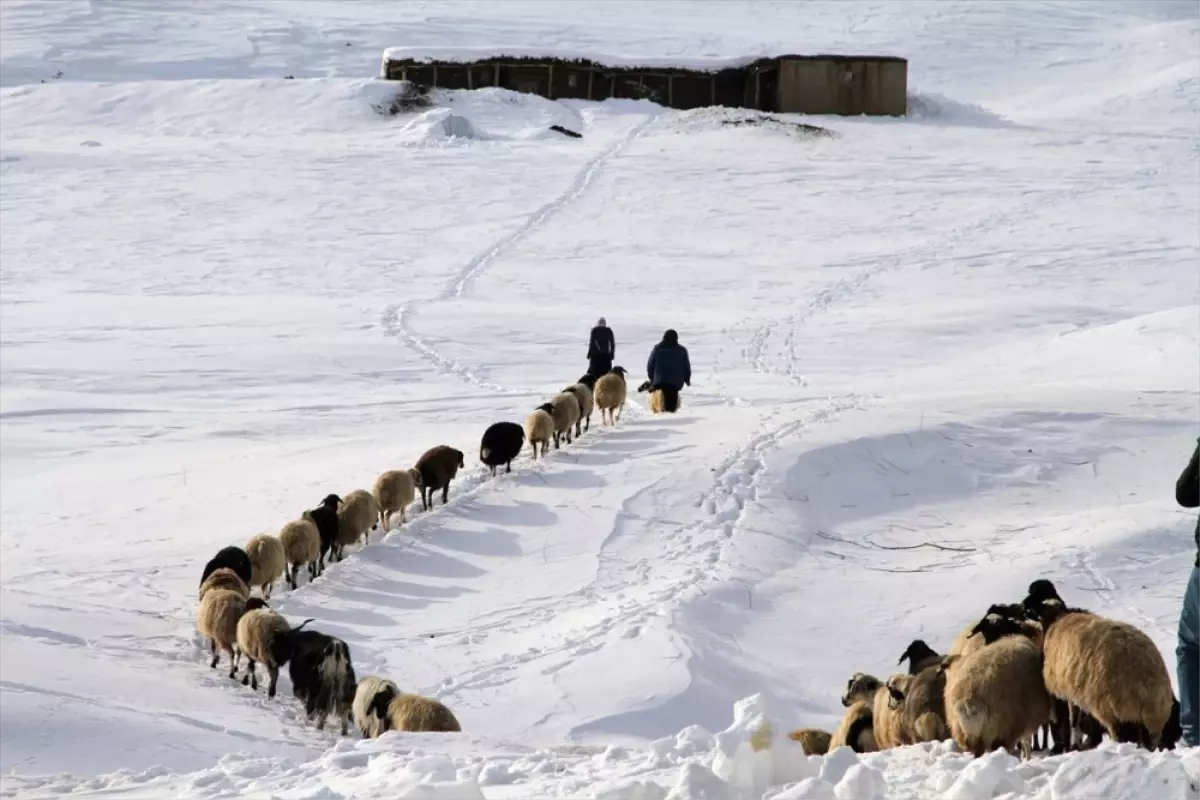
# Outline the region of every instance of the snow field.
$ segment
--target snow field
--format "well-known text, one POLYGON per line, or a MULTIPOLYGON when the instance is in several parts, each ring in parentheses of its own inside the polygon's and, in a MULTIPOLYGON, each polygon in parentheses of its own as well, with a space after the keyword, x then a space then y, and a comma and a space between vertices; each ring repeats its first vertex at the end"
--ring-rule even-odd
POLYGON ((620 8, 586 6, 565 17, 542 4, 410 4, 402 21, 378 4, 208 5, 201 16, 142 3, 6 5, 0 101, 0 361, 1 603, 0 758, 5 796, 243 796, 984 797, 1198 796, 1195 751, 1150 754, 1119 747, 1020 764, 1003 753, 972 761, 943 743, 862 756, 798 757, 787 729, 837 724, 839 688, 856 669, 885 676, 914 636, 940 647, 992 602, 1018 600, 1031 578, 1051 577, 1070 601, 1143 627, 1170 658, 1195 518, 1175 508, 1169 491, 1195 437, 1198 365, 1197 24, 1194 4, 883 4, 775 4, 760 18, 731 3, 620 8), (642 415, 493 481, 470 464, 441 506, 273 603, 286 615, 349 641, 357 670, 445 700, 464 723, 464 735, 349 741, 304 725, 285 682, 273 704, 207 669, 193 623, 196 574, 217 548, 278 527, 331 491, 344 493, 444 442, 474 457, 481 431, 498 418, 515 420, 583 372, 586 328, 602 313, 618 331, 618 358, 636 387, 647 350, 667 326, 679 329, 698 373, 679 416, 642 415), (729 126, 730 112, 671 112, 640 103, 555 103, 494 90, 441 96, 439 108, 391 119, 371 110, 395 88, 372 78, 384 47, 530 46, 680 57, 833 49, 911 54, 912 119, 809 119, 837 136, 803 137, 771 127, 729 126), (547 131, 553 123, 584 133, 578 141, 547 131))

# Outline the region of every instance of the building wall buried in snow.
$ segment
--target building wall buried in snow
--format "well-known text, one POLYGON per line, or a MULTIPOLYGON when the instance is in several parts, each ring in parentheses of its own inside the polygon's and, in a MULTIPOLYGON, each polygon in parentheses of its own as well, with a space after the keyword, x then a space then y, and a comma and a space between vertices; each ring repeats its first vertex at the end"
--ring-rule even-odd
POLYGON ((721 106, 787 113, 902 116, 906 112, 907 60, 893 56, 792 56, 670 62, 664 58, 641 62, 618 58, 593 59, 572 54, 526 53, 497 55, 471 51, 449 51, 433 54, 406 48, 391 48, 384 53, 381 77, 448 89, 472 89, 495 86, 554 99, 604 100, 610 98, 645 99, 676 109, 721 106))

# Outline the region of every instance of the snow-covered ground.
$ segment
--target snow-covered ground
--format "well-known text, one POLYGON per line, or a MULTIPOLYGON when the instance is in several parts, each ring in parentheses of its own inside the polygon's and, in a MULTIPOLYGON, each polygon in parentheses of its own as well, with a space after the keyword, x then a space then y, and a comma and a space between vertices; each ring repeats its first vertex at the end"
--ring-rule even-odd
POLYGON ((1051 577, 1071 601, 1145 628, 1174 669, 1175 624, 1193 549, 1193 515, 1174 506, 1173 485, 1200 431, 1200 9, 1185 2, 594 3, 164 2, 157 0, 4 2, 0 27, 0 771, 3 796, 372 797, 1200 797, 1200 752, 1147 753, 1124 746, 1021 764, 1003 752, 975 761, 946 743, 861 756, 800 757, 787 729, 836 726, 844 681, 858 669, 886 676, 914 636, 941 647, 992 602, 1017 601, 1032 578, 1051 577), (450 705, 466 733, 342 739, 304 724, 285 679, 274 702, 209 669, 193 623, 199 570, 216 549, 277 528, 328 493, 360 488, 442 442, 469 454, 450 500, 271 604, 349 642, 358 675, 379 674, 450 705), (444 97, 442 107, 391 118, 373 111, 395 87, 373 78, 385 47, 542 47, 647 57, 739 57, 771 52, 874 51, 910 57, 909 119, 805 118, 837 135, 816 138, 770 126, 727 125, 738 111, 671 112, 642 102, 553 102, 492 89, 444 97), (577 444, 491 480, 476 462, 479 434, 494 420, 516 420, 584 372, 587 328, 602 314, 616 330, 618 361, 640 382, 648 350, 667 326, 678 329, 696 370, 678 416, 652 418, 639 394, 615 431, 594 426, 577 444), (771 749, 751 755, 745 743, 767 719, 771 749))

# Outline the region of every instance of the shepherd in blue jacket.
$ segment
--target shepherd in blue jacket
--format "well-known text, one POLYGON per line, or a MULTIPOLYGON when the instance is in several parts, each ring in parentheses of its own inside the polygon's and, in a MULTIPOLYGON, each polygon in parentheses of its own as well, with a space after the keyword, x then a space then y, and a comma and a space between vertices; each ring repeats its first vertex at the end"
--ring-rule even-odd
POLYGON ((665 412, 674 413, 678 407, 679 392, 684 385, 690 385, 691 369, 688 351, 678 341, 678 334, 674 329, 667 329, 659 343, 654 346, 647 362, 647 373, 650 385, 650 391, 661 390, 663 394, 665 412))

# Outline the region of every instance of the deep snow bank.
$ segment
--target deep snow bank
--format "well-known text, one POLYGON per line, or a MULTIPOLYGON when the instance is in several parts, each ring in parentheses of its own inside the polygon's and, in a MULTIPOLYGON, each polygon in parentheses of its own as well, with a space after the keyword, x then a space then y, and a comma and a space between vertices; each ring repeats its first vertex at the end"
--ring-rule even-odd
POLYGON ((456 800, 557 796, 644 800, 801 800, 873 800, 877 798, 1079 798, 1091 797, 1193 800, 1200 795, 1200 748, 1152 753, 1127 745, 1106 744, 1091 752, 1021 762, 1001 750, 979 759, 958 752, 950 741, 860 755, 844 747, 823 756, 806 756, 759 694, 735 703, 733 724, 715 735, 696 725, 651 743, 645 750, 565 746, 538 750, 461 735, 389 733, 374 741, 343 739, 318 758, 300 765, 287 760, 231 754, 210 769, 175 776, 160 769, 116 773, 84 781, 64 775, 40 778, 5 776, 2 796, 47 797, 70 793, 74 797, 286 797, 327 798, 388 797, 456 800))

